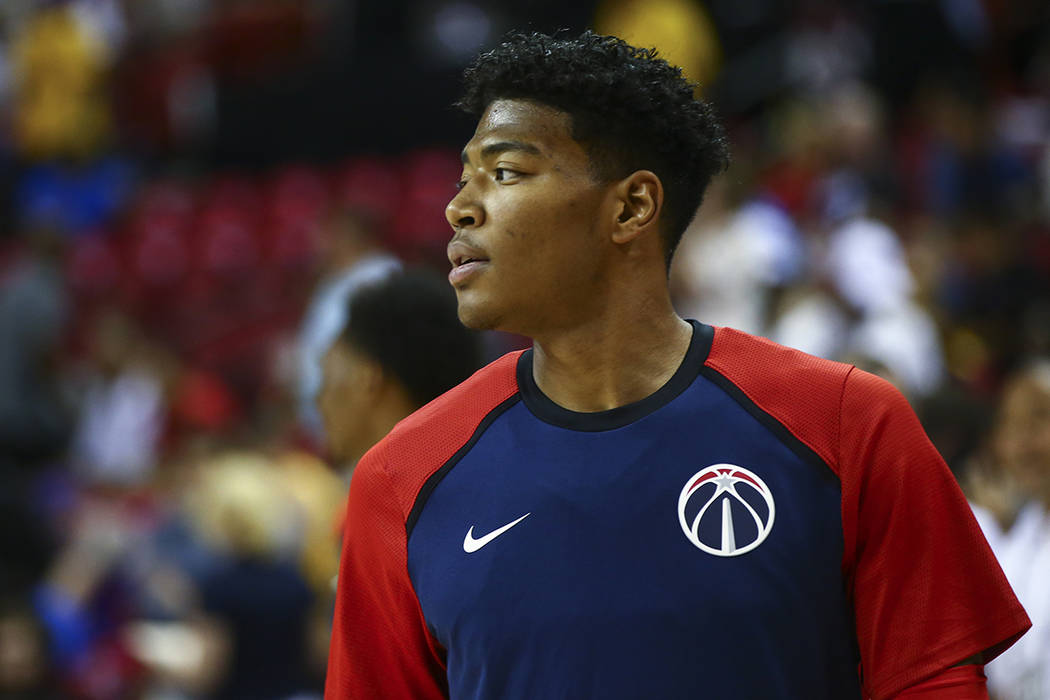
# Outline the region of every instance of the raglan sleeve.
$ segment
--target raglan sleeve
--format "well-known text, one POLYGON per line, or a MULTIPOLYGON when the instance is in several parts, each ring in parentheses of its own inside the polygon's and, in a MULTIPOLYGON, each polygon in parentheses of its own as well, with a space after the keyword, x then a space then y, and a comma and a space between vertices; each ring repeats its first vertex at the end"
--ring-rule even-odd
POLYGON ((1030 627, 1030 621, 1012 591, 951 472, 926 435, 906 399, 888 382, 855 368, 845 378, 839 416, 839 468, 843 492, 844 568, 853 604, 865 692, 874 700, 886 699, 983 651, 985 663, 1006 649, 1030 627))
POLYGON ((443 652, 428 631, 407 569, 407 539, 404 514, 396 495, 395 487, 385 466, 381 443, 362 458, 354 472, 349 492, 326 679, 325 700, 365 700, 384 699, 427 700, 447 697, 447 684, 443 652))

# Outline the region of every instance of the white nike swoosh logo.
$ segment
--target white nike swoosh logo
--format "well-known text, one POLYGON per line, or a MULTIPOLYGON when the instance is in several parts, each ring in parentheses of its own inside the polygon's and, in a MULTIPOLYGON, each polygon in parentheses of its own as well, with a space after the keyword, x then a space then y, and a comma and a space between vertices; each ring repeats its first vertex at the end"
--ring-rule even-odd
POLYGON ((473 538, 473 526, 471 526, 466 535, 463 544, 463 548, 466 553, 472 553, 480 549, 519 523, 531 514, 530 512, 511 522, 477 539, 473 538))

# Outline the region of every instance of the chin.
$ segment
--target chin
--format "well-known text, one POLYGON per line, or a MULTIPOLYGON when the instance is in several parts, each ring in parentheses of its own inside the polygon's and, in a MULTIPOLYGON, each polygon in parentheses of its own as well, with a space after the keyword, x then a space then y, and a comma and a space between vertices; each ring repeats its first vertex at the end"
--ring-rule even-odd
POLYGON ((485 305, 469 301, 460 296, 458 306, 458 316, 462 324, 468 328, 481 331, 486 330, 501 330, 501 316, 494 310, 485 305))

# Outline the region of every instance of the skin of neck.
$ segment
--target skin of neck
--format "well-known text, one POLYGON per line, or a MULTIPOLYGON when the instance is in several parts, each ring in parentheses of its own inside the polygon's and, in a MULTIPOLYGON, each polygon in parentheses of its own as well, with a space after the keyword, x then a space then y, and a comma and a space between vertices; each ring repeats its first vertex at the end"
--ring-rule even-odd
POLYGON ((571 321, 557 328, 534 334, 533 376, 540 390, 556 404, 573 411, 594 412, 615 408, 644 399, 665 384, 680 366, 692 338, 692 326, 678 316, 672 306, 662 248, 651 235, 615 248, 591 304, 579 306, 571 321))

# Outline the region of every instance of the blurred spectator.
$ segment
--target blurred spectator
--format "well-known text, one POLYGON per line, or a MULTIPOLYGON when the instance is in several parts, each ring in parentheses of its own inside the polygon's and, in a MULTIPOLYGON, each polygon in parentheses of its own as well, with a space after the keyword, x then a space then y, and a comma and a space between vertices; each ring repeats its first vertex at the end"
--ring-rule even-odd
POLYGON ((26 234, 24 254, 14 265, 0 285, 0 470, 9 471, 15 466, 25 467, 60 453, 69 436, 69 418, 58 377, 59 354, 68 322, 69 306, 61 262, 65 244, 59 233, 49 228, 36 228, 26 234))
POLYGON ((986 212, 1002 212, 1027 203, 1033 191, 1032 171, 1017 149, 1001 139, 995 131, 988 99, 981 84, 967 75, 957 79, 933 81, 919 95, 926 126, 929 130, 915 175, 923 178, 917 188, 927 207, 938 214, 950 215, 979 206, 986 212))
POLYGON ((322 683, 325 655, 317 650, 327 645, 327 636, 319 643, 317 629, 325 630, 330 612, 326 603, 339 560, 331 525, 346 495, 340 480, 316 459, 295 451, 273 456, 251 449, 206 448, 191 455, 179 467, 185 480, 175 491, 178 506, 139 552, 134 552, 123 568, 136 571, 139 602, 138 617, 123 627, 130 654, 147 668, 145 684, 155 691, 183 697, 284 699, 301 693, 314 698, 322 683))
POLYGON ((894 231, 881 222, 862 216, 853 216, 832 229, 821 250, 811 252, 811 264, 817 265, 812 286, 799 288, 785 299, 781 312, 769 330, 770 337, 779 342, 831 359, 871 362, 882 367, 905 394, 924 397, 937 389, 943 379, 943 360, 938 331, 932 318, 914 299, 914 282, 903 247, 894 231))
POLYGON ((49 567, 57 547, 56 537, 37 504, 36 489, 41 474, 51 461, 59 457, 68 442, 71 426, 71 412, 63 395, 59 372, 59 353, 66 329, 68 305, 60 267, 62 241, 54 231, 36 230, 27 235, 24 256, 16 261, 0 285, 0 563, 0 696, 47 698, 50 686, 50 664, 43 629, 30 606, 30 593, 49 567))
POLYGON ((21 152, 31 159, 63 157, 82 158, 96 153, 108 135, 110 123, 104 80, 107 60, 107 49, 82 21, 71 3, 52 3, 29 18, 12 46, 12 72, 16 98, 14 125, 17 143, 21 152))
POLYGON ((57 700, 59 696, 49 672, 47 641, 46 635, 27 602, 16 598, 0 600, 0 697, 12 700, 57 700))
POLYGON ((1008 382, 1004 391, 991 441, 991 462, 972 470, 968 482, 970 496, 974 503, 974 511, 1013 588, 1032 620, 1033 627, 1018 643, 988 667, 989 689, 997 700, 1026 700, 1047 697, 1050 692, 1050 527, 1050 360, 1042 359, 1016 373, 1008 382))
POLYGON ((146 482, 157 460, 158 443, 166 418, 166 408, 164 378, 147 341, 129 317, 113 310, 100 314, 93 333, 92 375, 86 378, 80 409, 80 416, 71 456, 75 469, 86 482, 129 486, 146 482))
POLYGON ((804 248, 800 233, 787 212, 772 199, 759 197, 740 203, 734 201, 744 194, 741 183, 735 182, 739 172, 735 170, 715 180, 707 192, 702 210, 683 239, 675 258, 672 273, 677 308, 685 317, 700 319, 707 323, 732 327, 758 334, 766 334, 775 292, 796 279, 803 270, 804 248))
POLYGON ((297 566, 295 557, 299 523, 294 504, 287 496, 274 463, 258 455, 233 453, 218 458, 200 472, 203 480, 195 492, 195 525, 208 543, 225 555, 199 582, 202 610, 222 624, 229 636, 230 655, 227 667, 212 698, 257 698, 261 700, 285 698, 310 688, 309 671, 308 620, 314 596, 297 566))
POLYGON ((872 358, 889 369, 898 380, 900 387, 906 394, 924 396, 936 391, 943 377, 943 361, 939 336, 932 318, 914 299, 915 284, 903 247, 894 231, 880 222, 856 217, 833 231, 828 242, 827 264, 833 287, 852 313, 859 317, 847 341, 847 352, 872 358))
POLYGON ((392 274, 381 280, 362 286, 348 302, 349 323, 323 357, 323 382, 318 401, 331 456, 342 466, 350 467, 404 417, 464 380, 481 365, 480 338, 459 323, 456 303, 450 287, 444 281, 429 273, 412 271, 392 274))
POLYGON ((125 555, 141 542, 149 527, 150 510, 145 502, 130 492, 100 491, 74 493, 60 518, 70 534, 45 575, 33 591, 33 605, 39 620, 47 631, 53 676, 68 697, 87 700, 101 700, 119 696, 138 684, 143 675, 143 668, 130 654, 122 633, 122 627, 132 614, 134 603, 132 582, 123 566, 125 555))
POLYGON ((337 208, 322 224, 321 276, 305 314, 299 336, 300 363, 299 410, 301 423, 320 444, 324 441, 324 429, 317 407, 317 400, 322 381, 322 358, 348 323, 348 300, 361 286, 380 279, 401 266, 397 259, 382 250, 373 219, 361 210, 352 208, 337 208))
POLYGON ((801 21, 790 32, 785 53, 784 68, 788 83, 802 91, 817 93, 829 91, 841 84, 856 78, 867 66, 871 58, 870 40, 854 20, 848 5, 835 3, 810 3, 799 13, 801 21))
POLYGON ((85 33, 93 36, 102 48, 108 63, 112 61, 119 53, 127 34, 123 0, 72 0, 72 12, 77 18, 85 33))

